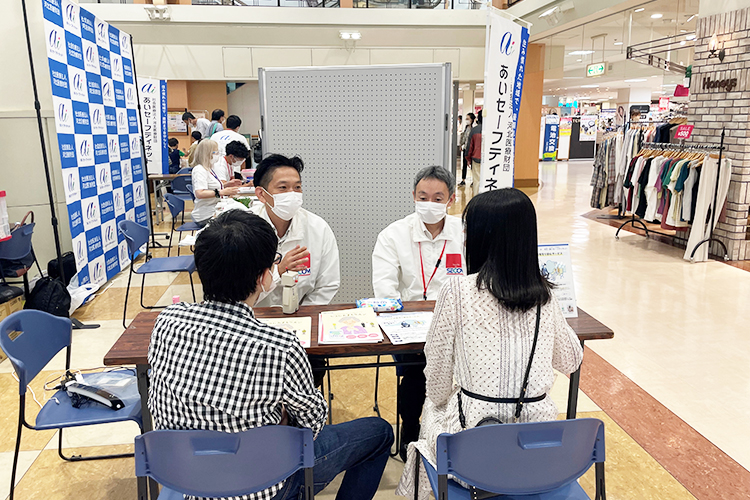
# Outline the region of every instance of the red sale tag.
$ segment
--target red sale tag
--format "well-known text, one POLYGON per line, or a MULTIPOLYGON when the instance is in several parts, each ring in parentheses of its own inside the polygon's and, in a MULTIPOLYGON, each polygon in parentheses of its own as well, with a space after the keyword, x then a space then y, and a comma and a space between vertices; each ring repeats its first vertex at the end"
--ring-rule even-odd
POLYGON ((686 139, 690 138, 692 131, 694 127, 693 125, 680 125, 677 129, 675 134, 675 138, 680 139, 686 139))

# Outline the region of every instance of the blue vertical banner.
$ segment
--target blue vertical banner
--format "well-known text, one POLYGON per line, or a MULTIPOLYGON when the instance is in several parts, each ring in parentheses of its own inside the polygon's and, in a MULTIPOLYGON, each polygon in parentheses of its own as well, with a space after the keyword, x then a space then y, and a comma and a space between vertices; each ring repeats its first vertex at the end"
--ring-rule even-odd
POLYGON ((143 126, 144 138, 144 152, 149 174, 169 174, 167 122, 167 100, 166 81, 155 79, 138 77, 138 85, 141 108, 141 122, 143 126))
POLYGON ((559 135, 559 115, 546 115, 545 120, 544 138, 543 147, 543 161, 554 161, 557 159, 557 155, 559 135))
POLYGON ((133 74, 130 36, 96 17, 71 0, 42 0, 44 25, 60 159, 79 285, 90 283, 101 285, 129 264, 127 245, 116 227, 119 221, 127 219, 147 225, 144 173, 133 159, 131 138, 140 136, 133 74))

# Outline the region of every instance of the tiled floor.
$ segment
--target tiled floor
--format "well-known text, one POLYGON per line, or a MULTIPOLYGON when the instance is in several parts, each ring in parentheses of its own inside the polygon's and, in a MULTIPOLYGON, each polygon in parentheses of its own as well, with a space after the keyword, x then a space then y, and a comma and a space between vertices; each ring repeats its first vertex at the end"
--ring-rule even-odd
MULTIPOLYGON (((617 332, 614 340, 588 342, 581 388, 592 397, 581 394, 578 416, 602 418, 607 430, 607 489, 610 499, 684 499, 747 498, 750 487, 750 397, 749 339, 744 310, 750 294, 750 273, 716 262, 691 264, 683 260, 681 250, 626 232, 615 242, 614 228, 580 216, 589 212, 591 162, 542 163, 540 188, 526 190, 538 208, 540 242, 570 242, 580 306, 617 332)), ((68 464, 56 457, 57 434, 24 431, 16 499, 135 499, 132 459, 68 464)), ((100 366, 103 356, 122 331, 122 311, 127 275, 122 275, 75 315, 84 322, 101 324, 100 329, 74 332, 73 367, 100 366)), ((333 372, 334 422, 373 414, 374 369, 333 372)), ((0 364, 0 499, 7 495, 17 415, 17 386, 7 361, 0 364)), ((64 445, 86 454, 129 449, 137 429, 133 423, 64 432, 64 445)), ((145 303, 170 304, 173 294, 190 299, 190 287, 186 275, 147 277, 145 303)), ((391 367, 381 372, 380 407, 384 418, 395 421, 395 373, 391 367)), ((400 461, 391 459, 376 499, 396 498, 393 492, 403 469, 400 461)), ((60 356, 31 384, 41 402, 43 381, 64 365, 60 356)), ((552 394, 560 409, 565 407, 567 378, 559 376, 552 394)), ((460 213, 471 195, 469 186, 458 188, 458 201, 452 213, 460 213)), ((128 304, 128 319, 139 313, 137 281, 128 304)), ((580 482, 593 495, 591 471, 580 482)), ((318 497, 335 498, 335 483, 318 497)), ((30 420, 35 416, 37 405, 30 400, 27 406, 30 420)), ((202 292, 196 275, 196 292, 200 300, 202 292)))

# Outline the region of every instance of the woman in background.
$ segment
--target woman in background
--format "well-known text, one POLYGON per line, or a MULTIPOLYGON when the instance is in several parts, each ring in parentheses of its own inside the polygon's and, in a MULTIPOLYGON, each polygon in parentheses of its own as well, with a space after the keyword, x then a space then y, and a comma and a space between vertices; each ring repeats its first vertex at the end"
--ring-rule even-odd
POLYGON ((213 166, 221 157, 218 145, 215 141, 208 139, 200 141, 195 152, 195 165, 191 173, 193 190, 195 198, 194 207, 191 213, 194 222, 201 226, 205 226, 214 214, 216 205, 222 196, 232 196, 237 194, 239 189, 236 185, 241 181, 231 181, 225 185, 213 170, 213 166))
POLYGON ((531 200, 521 191, 511 188, 486 192, 474 197, 464 211, 468 276, 455 276, 443 285, 437 300, 425 348, 426 364, 425 372, 427 397, 423 409, 420 440, 409 446, 406 466, 396 493, 414 498, 416 466, 420 469, 419 500, 429 498, 430 486, 418 455, 417 450, 435 466, 436 437, 442 433, 456 433, 475 426, 483 419, 504 423, 555 420, 559 411, 549 395, 555 378, 554 369, 566 374, 574 372, 581 365, 583 350, 575 333, 568 325, 546 279, 542 276, 538 263, 536 214, 531 200), (515 403, 487 402, 476 397, 518 400, 530 358, 532 359, 525 399, 519 414, 515 403), (531 357, 537 322, 539 326, 536 347, 531 357))

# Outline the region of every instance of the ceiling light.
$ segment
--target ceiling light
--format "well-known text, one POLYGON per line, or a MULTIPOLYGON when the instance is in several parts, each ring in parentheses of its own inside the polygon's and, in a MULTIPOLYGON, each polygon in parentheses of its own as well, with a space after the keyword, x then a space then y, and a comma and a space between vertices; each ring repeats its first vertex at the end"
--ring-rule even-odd
POLYGON ((696 14, 694 14, 690 16, 686 21, 686 23, 688 23, 698 15, 696 14))
POLYGON ((645 8, 641 7, 642 8, 635 9, 634 12, 637 13, 641 12, 645 10, 645 8))
POLYGON ((623 81, 626 83, 645 82, 648 80, 646 79, 627 79, 623 81))
POLYGON ((680 41, 680 45, 682 46, 686 45, 686 41, 682 40, 684 41, 680 41))
POLYGON ((599 86, 600 85, 592 84, 590 85, 582 85, 581 88, 598 88, 599 86))
POLYGON ((589 55, 594 53, 594 51, 592 50, 577 50, 569 53, 567 54, 570 55, 589 55))
POLYGON ((555 6, 551 8, 542 13, 539 17, 540 19, 548 16, 554 13, 558 8, 559 7, 555 6))
POLYGON ((693 34, 689 34, 685 36, 686 40, 694 40, 696 38, 696 34, 694 32, 693 34))
POLYGON ((654 13, 656 14, 652 14, 651 17, 653 19, 659 19, 663 17, 663 14, 659 13, 654 13))
POLYGON ((576 62, 582 62, 582 59, 577 59, 576 62))
POLYGON ((618 46, 623 45, 623 42, 619 42, 615 41, 613 45, 618 46))

